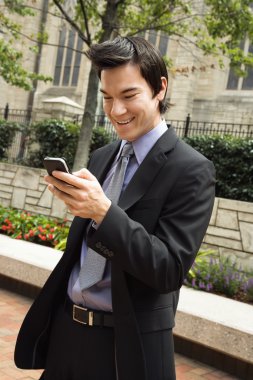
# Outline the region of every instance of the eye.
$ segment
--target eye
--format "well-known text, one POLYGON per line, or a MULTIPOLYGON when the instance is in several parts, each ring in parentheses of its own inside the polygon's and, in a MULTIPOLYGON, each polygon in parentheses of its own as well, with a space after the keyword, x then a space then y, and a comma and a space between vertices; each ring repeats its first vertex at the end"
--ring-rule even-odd
POLYGON ((125 96, 125 99, 129 99, 133 98, 136 94, 133 94, 125 96))

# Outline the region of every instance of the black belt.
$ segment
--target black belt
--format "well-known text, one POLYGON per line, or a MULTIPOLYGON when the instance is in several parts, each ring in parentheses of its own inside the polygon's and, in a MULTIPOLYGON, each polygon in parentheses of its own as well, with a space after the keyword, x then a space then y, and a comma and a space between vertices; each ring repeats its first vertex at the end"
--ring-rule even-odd
POLYGON ((112 313, 100 311, 94 311, 75 304, 71 301, 69 297, 67 297, 65 303, 65 309, 70 316, 71 316, 73 320, 79 323, 89 326, 110 327, 114 327, 113 315, 112 313))

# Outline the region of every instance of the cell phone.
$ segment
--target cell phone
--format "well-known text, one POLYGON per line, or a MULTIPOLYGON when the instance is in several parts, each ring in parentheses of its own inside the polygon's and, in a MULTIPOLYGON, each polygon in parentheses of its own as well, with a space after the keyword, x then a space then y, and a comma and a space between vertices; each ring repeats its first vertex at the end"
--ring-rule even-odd
POLYGON ((71 170, 69 168, 65 159, 64 158, 52 157, 45 157, 43 162, 48 174, 52 176, 52 172, 55 170, 56 170, 64 172, 71 174, 71 170))

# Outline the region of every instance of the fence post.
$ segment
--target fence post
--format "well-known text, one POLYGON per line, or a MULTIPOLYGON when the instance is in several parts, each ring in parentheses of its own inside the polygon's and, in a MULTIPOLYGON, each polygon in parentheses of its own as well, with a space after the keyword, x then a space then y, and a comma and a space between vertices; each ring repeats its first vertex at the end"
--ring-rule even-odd
POLYGON ((4 119, 7 120, 8 120, 9 112, 9 104, 7 103, 4 110, 4 119))
POLYGON ((184 137, 187 137, 188 135, 189 128, 191 119, 190 114, 188 114, 186 118, 185 125, 184 137))

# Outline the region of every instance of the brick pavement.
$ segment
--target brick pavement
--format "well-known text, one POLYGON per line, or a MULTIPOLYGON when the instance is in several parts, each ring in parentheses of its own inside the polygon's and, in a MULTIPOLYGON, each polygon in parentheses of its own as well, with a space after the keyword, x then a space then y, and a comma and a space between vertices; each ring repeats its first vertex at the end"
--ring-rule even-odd
MULTIPOLYGON (((0 289, 0 380, 35 380, 39 379, 41 371, 29 370, 20 370, 16 368, 13 359, 13 353, 16 337, 21 323, 31 303, 31 299, 23 296, 21 296, 6 290, 0 289)), ((230 376, 225 373, 203 364, 180 355, 176 354, 176 364, 177 380, 198 380, 202 379, 211 380, 229 380, 236 379, 238 378, 230 376)))

